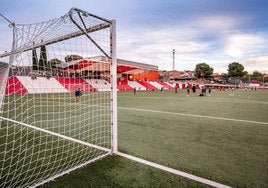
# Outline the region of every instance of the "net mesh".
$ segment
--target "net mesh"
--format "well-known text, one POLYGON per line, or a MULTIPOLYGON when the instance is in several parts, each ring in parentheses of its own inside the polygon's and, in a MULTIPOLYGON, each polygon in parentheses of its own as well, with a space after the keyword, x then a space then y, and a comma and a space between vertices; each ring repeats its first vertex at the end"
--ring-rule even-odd
POLYGON ((0 94, 1 113, 0 118, 0 187, 20 187, 37 186, 56 177, 94 161, 111 153, 111 123, 112 119, 111 112, 111 56, 111 22, 81 10, 73 8, 65 15, 57 19, 35 24, 18 24, 13 28, 14 36, 12 53, 0 55, 0 81, 1 85, 0 94))

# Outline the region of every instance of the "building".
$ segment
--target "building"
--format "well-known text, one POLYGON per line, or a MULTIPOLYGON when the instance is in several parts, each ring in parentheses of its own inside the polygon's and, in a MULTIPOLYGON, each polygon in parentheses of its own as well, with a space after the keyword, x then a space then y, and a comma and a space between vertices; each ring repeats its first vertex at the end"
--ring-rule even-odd
MULTIPOLYGON (((63 75, 76 76, 74 77, 80 76, 90 78, 108 78, 109 74, 108 70, 110 69, 110 64, 107 58, 103 56, 98 56, 96 57, 86 58, 75 60, 68 62, 57 64, 56 67, 59 73, 62 73, 63 75)), ((141 63, 121 59, 117 59, 117 79, 121 81, 131 80, 158 81, 158 66, 141 63)))

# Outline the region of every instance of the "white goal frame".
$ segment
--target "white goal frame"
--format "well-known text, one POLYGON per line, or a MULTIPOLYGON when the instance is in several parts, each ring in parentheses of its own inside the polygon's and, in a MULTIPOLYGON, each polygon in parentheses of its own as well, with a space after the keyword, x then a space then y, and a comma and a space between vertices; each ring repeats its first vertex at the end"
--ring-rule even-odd
MULTIPOLYGON (((8 65, 3 68, 0 80, 1 85, 0 88, 0 129, 1 127, 1 122, 5 120, 6 121, 15 123, 25 127, 61 138, 73 142, 86 146, 105 151, 106 153, 96 157, 84 163, 71 168, 50 177, 41 181, 39 180, 36 182, 29 184, 21 184, 24 186, 36 187, 48 182, 56 178, 86 165, 104 157, 108 155, 117 153, 118 149, 117 130, 117 71, 116 48, 116 20, 109 20, 76 8, 73 8, 68 12, 70 20, 78 27, 78 31, 71 33, 58 37, 51 39, 38 42, 40 43, 35 43, 30 46, 19 46, 13 42, 13 46, 11 51, 0 55, 0 61, 2 57, 8 59, 8 65), (41 128, 25 123, 15 120, 7 118, 2 115, 4 109, 3 108, 6 86, 8 78, 9 71, 13 63, 20 54, 45 45, 49 45, 76 37, 82 36, 82 35, 87 37, 95 46, 98 49, 102 52, 104 57, 110 62, 110 81, 111 85, 110 98, 110 128, 111 148, 107 148, 93 144, 74 138, 56 133, 52 131, 41 128), (102 48, 95 40, 91 38, 89 34, 106 28, 110 28, 110 49, 109 53, 102 49, 102 48), (83 28, 74 20, 72 16, 76 12, 81 18, 81 15, 85 15, 102 21, 102 23, 87 28, 83 28)), ((14 35, 14 30, 17 29, 15 24, 11 26, 13 26, 13 37, 14 35)), ((0 158, 0 163, 6 161, 0 158)), ((0 169, 0 179, 2 174, 0 169)))

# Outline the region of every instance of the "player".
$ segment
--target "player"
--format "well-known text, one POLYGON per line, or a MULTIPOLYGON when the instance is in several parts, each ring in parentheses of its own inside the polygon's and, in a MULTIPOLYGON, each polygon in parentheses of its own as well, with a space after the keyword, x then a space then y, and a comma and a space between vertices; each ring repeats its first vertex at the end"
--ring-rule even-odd
POLYGON ((209 96, 211 95, 211 87, 208 88, 209 96))
POLYGON ((79 101, 82 94, 81 90, 80 89, 79 87, 76 91, 75 89, 75 97, 77 101, 79 101))
POLYGON ((196 91, 196 87, 194 83, 192 87, 192 91, 195 95, 196 91))
POLYGON ((190 93, 190 84, 188 82, 186 89, 187 87, 187 97, 189 97, 190 93))
POLYGON ((175 88, 175 93, 178 93, 179 85, 180 84, 176 83, 175 88))

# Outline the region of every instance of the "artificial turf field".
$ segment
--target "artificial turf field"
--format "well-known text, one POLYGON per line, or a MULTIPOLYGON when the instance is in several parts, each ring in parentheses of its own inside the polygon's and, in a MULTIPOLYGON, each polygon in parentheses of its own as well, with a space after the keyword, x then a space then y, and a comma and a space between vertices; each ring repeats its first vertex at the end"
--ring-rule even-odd
MULTIPOLYGON (((187 98, 185 89, 175 94, 173 90, 162 93, 158 91, 138 91, 135 96, 132 92, 118 92, 118 137, 119 151, 132 155, 163 165, 234 187, 268 187, 268 90, 228 91, 212 91, 211 96, 200 97, 192 94, 187 98)), ((45 187, 166 187, 201 187, 205 185, 144 165, 123 158, 119 156, 111 156, 45 185, 45 187)))
MULTIPOLYGON (((211 96, 200 97, 192 94, 187 98, 185 89, 178 92, 170 91, 153 91, 138 91, 135 96, 132 92, 118 92, 118 141, 119 151, 169 167, 179 170, 233 187, 268 187, 268 90, 228 91, 212 91, 211 96)), ((117 156, 110 156, 44 185, 44 187, 206 187, 206 185, 184 178, 117 156)), ((83 102, 84 94, 80 102, 83 102)))

